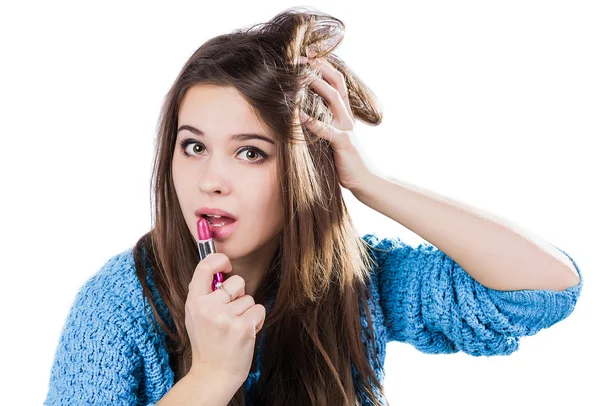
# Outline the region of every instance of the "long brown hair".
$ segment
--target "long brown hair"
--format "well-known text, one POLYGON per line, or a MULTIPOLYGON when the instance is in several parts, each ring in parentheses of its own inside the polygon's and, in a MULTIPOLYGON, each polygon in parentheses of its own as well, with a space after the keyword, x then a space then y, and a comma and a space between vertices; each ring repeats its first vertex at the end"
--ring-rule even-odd
MULTIPOLYGON (((298 58, 309 46, 344 74, 354 117, 374 126, 382 122, 382 114, 376 106, 374 95, 332 51, 342 42, 345 26, 340 20, 308 7, 287 9, 269 21, 213 38, 202 45, 187 61, 167 94, 160 117, 152 179, 154 228, 139 240, 134 249, 136 272, 157 321, 168 336, 168 349, 176 383, 191 367, 191 347, 185 326, 185 304, 191 279, 199 258, 196 242, 186 225, 173 184, 171 167, 175 145, 179 105, 189 87, 201 84, 235 87, 251 106, 276 141, 278 174, 285 221, 279 237, 280 243, 254 299, 265 306, 270 292, 276 292, 274 304, 256 341, 264 332, 267 345, 261 348, 261 373, 254 401, 258 405, 358 405, 357 390, 363 390, 374 405, 381 405, 370 383, 374 383, 385 398, 384 390, 374 373, 361 338, 360 303, 371 330, 372 324, 367 300, 373 259, 369 254, 369 246, 356 232, 346 207, 335 169, 332 150, 328 143, 298 124, 298 109, 326 123, 332 123, 332 114, 325 101, 307 86, 317 74, 309 66, 298 64, 298 58), (145 260, 152 266, 152 280, 172 319, 169 327, 159 314, 146 282, 145 260), (353 385, 351 365, 355 368, 359 381, 358 387, 353 385)), ((245 393, 243 384, 229 404, 243 406, 245 393)), ((374 338, 370 333, 371 344, 375 349, 374 338)))

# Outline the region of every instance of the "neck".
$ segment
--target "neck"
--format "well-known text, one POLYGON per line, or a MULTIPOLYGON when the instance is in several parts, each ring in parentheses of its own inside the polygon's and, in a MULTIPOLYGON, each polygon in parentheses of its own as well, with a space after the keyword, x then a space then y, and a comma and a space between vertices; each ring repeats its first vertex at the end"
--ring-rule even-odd
POLYGON ((242 258, 231 260, 232 272, 224 275, 225 279, 234 275, 239 275, 245 280, 245 294, 255 297, 256 293, 262 282, 268 266, 279 245, 279 238, 277 236, 270 241, 250 254, 242 258))

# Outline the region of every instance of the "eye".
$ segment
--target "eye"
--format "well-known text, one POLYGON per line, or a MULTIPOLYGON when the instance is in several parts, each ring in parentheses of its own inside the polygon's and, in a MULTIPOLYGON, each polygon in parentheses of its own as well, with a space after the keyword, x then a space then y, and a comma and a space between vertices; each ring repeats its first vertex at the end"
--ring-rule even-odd
MULTIPOLYGON (((194 155, 199 155, 205 147, 203 143, 191 138, 180 141, 181 152, 184 156, 184 157, 188 158, 194 155), (190 145, 194 145, 190 152, 192 153, 188 152, 189 148, 187 147, 190 145)), ((251 164, 261 164, 269 158, 269 155, 265 153, 261 150, 255 147, 249 146, 244 146, 236 153, 239 154, 245 152, 251 152, 255 158, 249 157, 248 154, 245 156, 251 159, 246 161, 251 164), (263 159, 256 159, 257 157, 263 159)))

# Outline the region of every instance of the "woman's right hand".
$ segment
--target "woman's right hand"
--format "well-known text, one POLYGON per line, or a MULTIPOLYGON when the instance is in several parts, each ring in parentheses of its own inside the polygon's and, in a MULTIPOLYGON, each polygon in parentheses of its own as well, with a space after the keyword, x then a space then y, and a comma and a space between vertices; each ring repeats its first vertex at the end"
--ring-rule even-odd
POLYGON ((240 275, 233 275, 223 282, 223 286, 227 291, 218 288, 213 292, 211 288, 213 277, 217 272, 229 273, 233 270, 229 259, 224 253, 212 253, 198 263, 190 283, 185 308, 185 325, 192 347, 192 365, 190 372, 197 380, 206 377, 226 379, 241 386, 246 379, 250 371, 254 350, 256 334, 262 328, 266 315, 265 306, 255 303, 253 297, 245 294, 245 281, 240 275))

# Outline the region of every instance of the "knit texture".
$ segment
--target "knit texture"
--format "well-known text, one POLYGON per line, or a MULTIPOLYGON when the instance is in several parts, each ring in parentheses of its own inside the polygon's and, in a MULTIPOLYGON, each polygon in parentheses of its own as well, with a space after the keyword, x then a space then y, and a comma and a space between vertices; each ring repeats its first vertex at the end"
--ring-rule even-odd
MULTIPOLYGON (((425 243, 415 248, 396 238, 379 238, 372 233, 362 238, 376 248, 371 252, 376 262, 369 289, 373 297, 368 303, 373 323, 373 330, 368 330, 365 315, 361 310, 362 335, 370 362, 378 379, 383 382, 386 344, 391 341, 405 342, 425 353, 454 353, 460 351, 476 356, 509 355, 518 349, 520 337, 531 335, 562 320, 571 314, 579 297, 583 280, 576 286, 563 291, 537 290, 502 291, 487 288, 477 282, 447 255, 432 245, 425 243), (378 353, 377 358, 370 343, 370 336, 374 337, 378 353)), ((169 356, 165 347, 166 335, 156 324, 135 272, 132 247, 108 260, 78 291, 62 329, 51 370, 45 405, 139 405, 154 406, 174 384, 174 375, 169 365, 169 356)), ((260 375, 261 340, 257 352, 257 365, 244 384, 248 394, 252 392, 260 375)), ((149 268, 149 284, 160 313, 167 321, 172 320, 152 281, 149 268)), ((372 405, 355 383, 361 405, 372 405)), ((562 250, 573 262, 579 273, 579 266, 562 250)), ((265 310, 270 311, 271 301, 265 310)))

